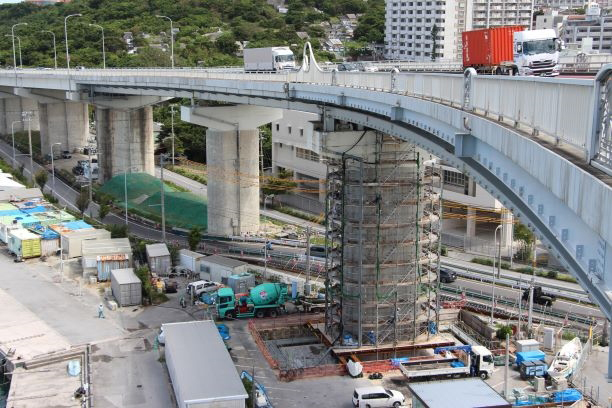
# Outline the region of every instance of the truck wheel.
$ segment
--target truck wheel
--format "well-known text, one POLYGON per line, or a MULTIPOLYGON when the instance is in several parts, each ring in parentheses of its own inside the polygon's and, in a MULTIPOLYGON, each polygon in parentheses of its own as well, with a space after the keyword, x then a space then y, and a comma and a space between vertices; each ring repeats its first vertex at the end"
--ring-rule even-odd
POLYGON ((511 72, 513 76, 518 76, 518 68, 514 66, 514 68, 513 66, 511 72))
POLYGON ((255 316, 258 318, 263 318, 265 316, 265 312, 264 311, 260 309, 261 310, 257 310, 255 316))
POLYGON ((488 376, 487 372, 484 371, 479 373, 481 374, 479 375, 482 380, 486 380, 488 377, 488 376))
POLYGON ((276 309, 272 309, 269 313, 270 317, 275 318, 278 316, 278 311, 276 309))
POLYGON ((225 314, 225 318, 229 319, 230 320, 234 320, 236 317, 236 315, 234 311, 230 311, 225 314))
POLYGON ((504 73, 504 72, 501 67, 497 67, 495 70, 495 75, 503 75, 504 73))

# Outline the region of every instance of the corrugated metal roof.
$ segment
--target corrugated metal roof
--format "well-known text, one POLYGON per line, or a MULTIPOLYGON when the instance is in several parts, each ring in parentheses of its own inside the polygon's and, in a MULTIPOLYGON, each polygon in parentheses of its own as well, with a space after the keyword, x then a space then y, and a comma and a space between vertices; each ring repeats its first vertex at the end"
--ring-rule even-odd
POLYGON ((44 196, 39 188, 15 188, 10 190, 0 191, 0 201, 17 201, 27 199, 36 198, 40 198, 44 196))
POLYGON ((413 383, 408 384, 412 394, 425 404, 429 408, 448 408, 446 407, 461 408, 488 407, 490 408, 505 407, 511 407, 511 404, 502 397, 492 388, 480 378, 467 378, 461 379, 413 383))
POLYGON ((237 372, 234 364, 213 321, 193 321, 195 322, 171 323, 163 325, 165 340, 166 353, 170 353, 172 357, 166 362, 173 365, 171 370, 175 375, 172 381, 177 382, 174 389, 180 389, 180 394, 177 398, 196 402, 203 399, 224 398, 247 399, 247 394, 237 372))
POLYGON ((152 244, 146 245, 146 250, 148 258, 149 257, 153 257, 170 256, 170 254, 166 244, 162 243, 155 243, 157 244, 152 244))
POLYGON ((131 254, 132 252, 128 238, 116 238, 114 239, 106 239, 84 240, 82 243, 82 253, 83 257, 88 257, 118 254, 131 254))
POLYGON ((17 229, 9 231, 9 234, 21 240, 36 239, 40 239, 40 236, 37 235, 25 229, 17 229))
POLYGON ((140 279, 135 275, 133 268, 127 268, 123 269, 116 269, 111 271, 111 278, 121 285, 126 284, 137 283, 141 283, 140 279))
POLYGON ((0 211, 16 210, 17 208, 17 207, 9 203, 0 203, 0 211))
POLYGON ((207 256, 187 249, 182 249, 178 251, 180 255, 184 255, 197 259, 204 258, 207 256))
POLYGON ((207 262, 232 268, 235 268, 240 266, 247 265, 247 263, 237 260, 229 258, 224 257, 219 255, 211 255, 213 256, 208 256, 202 259, 203 262, 207 262))

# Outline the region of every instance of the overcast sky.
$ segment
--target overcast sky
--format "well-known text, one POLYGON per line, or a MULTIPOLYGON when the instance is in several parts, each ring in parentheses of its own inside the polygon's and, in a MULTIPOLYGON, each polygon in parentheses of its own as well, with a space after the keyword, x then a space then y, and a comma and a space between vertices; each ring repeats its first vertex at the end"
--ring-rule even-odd
POLYGON ((0 0, 0 4, 13 3, 17 3, 22 1, 24 0, 0 0))

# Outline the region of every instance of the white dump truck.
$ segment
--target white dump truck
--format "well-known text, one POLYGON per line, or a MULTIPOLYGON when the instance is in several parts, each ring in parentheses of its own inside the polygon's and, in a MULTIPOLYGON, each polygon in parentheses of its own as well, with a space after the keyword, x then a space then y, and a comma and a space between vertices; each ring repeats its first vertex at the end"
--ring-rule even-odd
POLYGON ((478 376, 484 379, 488 378, 493 372, 494 368, 493 355, 486 347, 464 345, 466 346, 459 346, 439 347, 434 350, 435 357, 426 359, 416 358, 410 358, 399 363, 400 370, 408 380, 422 380, 455 377, 478 376))
POLYGON ((243 51, 245 71, 275 71, 293 70, 296 68, 294 55, 289 47, 267 47, 265 48, 247 48, 243 51))

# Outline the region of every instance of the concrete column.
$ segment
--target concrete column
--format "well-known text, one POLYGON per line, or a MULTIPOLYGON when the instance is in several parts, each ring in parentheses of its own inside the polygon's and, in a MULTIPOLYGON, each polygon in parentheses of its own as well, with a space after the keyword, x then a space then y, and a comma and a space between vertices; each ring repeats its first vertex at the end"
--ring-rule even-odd
POLYGON ((73 102, 59 102, 57 103, 39 103, 40 129, 43 146, 43 151, 45 155, 50 153, 50 148, 53 143, 62 143, 61 149, 72 151, 77 148, 87 145, 89 133, 89 122, 88 105, 83 103, 73 102))
POLYGON ((512 240, 513 228, 513 215, 510 211, 505 208, 502 208, 501 217, 502 228, 501 229, 501 244, 503 247, 510 246, 512 240))
MULTIPOLYGON (((22 112, 28 111, 32 112, 31 123, 31 130, 36 131, 40 130, 39 121, 39 115, 37 102, 31 99, 19 97, 6 98, 2 99, 2 111, 0 112, 4 118, 0 124, 0 130, 5 134, 11 134, 11 125, 14 121, 18 121, 22 119, 22 112)), ((27 123, 23 124, 19 123, 14 125, 15 132, 23 131, 27 129, 27 123)))
POLYGON ((466 230, 466 236, 470 237, 474 237, 476 234, 476 218, 477 212, 475 208, 471 207, 467 207, 466 230))
POLYGON ((259 229, 259 158, 258 141, 259 133, 258 129, 237 131, 217 130, 209 128, 206 133, 206 144, 208 179, 208 233, 216 235, 240 235, 246 233, 257 233, 259 229))
POLYGON ((152 110, 150 106, 129 110, 121 110, 96 107, 96 115, 98 150, 99 176, 102 182, 126 171, 133 172, 144 172, 154 176, 154 143, 152 110))

